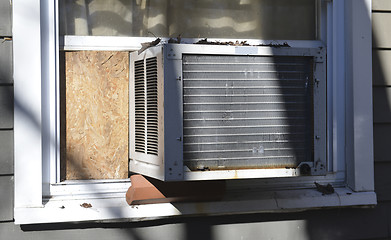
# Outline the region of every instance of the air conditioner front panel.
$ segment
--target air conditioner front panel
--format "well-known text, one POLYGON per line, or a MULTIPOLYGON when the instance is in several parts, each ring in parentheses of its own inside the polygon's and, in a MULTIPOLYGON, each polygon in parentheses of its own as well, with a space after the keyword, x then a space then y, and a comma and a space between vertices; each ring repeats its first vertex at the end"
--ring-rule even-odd
POLYGON ((129 170, 166 181, 248 178, 288 177, 304 175, 325 175, 327 163, 326 146, 326 99, 325 48, 282 48, 260 47, 213 46, 190 44, 164 44, 148 49, 140 55, 136 52, 131 53, 131 60, 129 92, 130 96, 129 126, 129 170))
POLYGON ((312 57, 307 57, 210 55, 191 55, 183 55, 183 130, 184 164, 191 170, 253 169, 258 168, 290 168, 297 167, 300 163, 313 161, 313 153, 312 81, 312 57))

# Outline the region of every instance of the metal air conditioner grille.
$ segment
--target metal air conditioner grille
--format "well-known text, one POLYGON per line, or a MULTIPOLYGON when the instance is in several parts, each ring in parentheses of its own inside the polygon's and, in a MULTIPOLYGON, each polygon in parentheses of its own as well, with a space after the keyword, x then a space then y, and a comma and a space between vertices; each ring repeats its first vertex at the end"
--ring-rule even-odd
POLYGON ((158 58, 155 57, 146 59, 146 69, 147 91, 147 149, 147 153, 150 154, 158 155, 158 82, 157 63, 157 59, 158 58))
POLYGON ((276 56, 231 56, 209 55, 183 55, 183 124, 184 164, 192 170, 204 170, 296 167, 300 162, 312 161, 313 149, 312 73, 312 57, 276 56))
POLYGON ((137 152, 158 155, 158 118, 157 75, 157 59, 155 57, 144 60, 139 60, 134 62, 135 100, 135 151, 137 152))
POLYGON ((138 152, 144 153, 145 151, 145 107, 145 73, 144 60, 139 60, 134 62, 134 71, 135 77, 134 75, 135 87, 135 151, 138 152))

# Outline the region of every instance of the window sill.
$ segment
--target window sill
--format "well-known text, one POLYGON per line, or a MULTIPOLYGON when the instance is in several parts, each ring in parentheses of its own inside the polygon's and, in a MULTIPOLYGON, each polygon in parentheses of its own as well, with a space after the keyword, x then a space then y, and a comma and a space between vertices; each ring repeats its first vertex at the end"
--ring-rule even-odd
POLYGON ((250 213, 273 212, 301 211, 319 208, 335 207, 366 206, 373 206, 377 204, 375 192, 354 192, 346 188, 335 188, 335 194, 325 195, 313 189, 288 190, 261 192, 251 192, 247 191, 239 192, 232 192, 221 201, 215 202, 181 203, 167 203, 129 206, 126 202, 125 197, 125 191, 123 194, 109 195, 100 198, 70 199, 53 198, 48 200, 41 208, 35 208, 23 207, 15 209, 15 224, 35 224, 69 222, 98 221, 143 221, 153 219, 166 218, 178 216, 185 216, 216 215, 250 213))

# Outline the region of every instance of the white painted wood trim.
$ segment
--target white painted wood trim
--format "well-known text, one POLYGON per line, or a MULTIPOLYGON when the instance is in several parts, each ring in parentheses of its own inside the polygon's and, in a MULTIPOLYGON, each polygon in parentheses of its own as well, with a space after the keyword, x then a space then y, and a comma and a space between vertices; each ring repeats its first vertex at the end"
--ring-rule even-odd
POLYGON ((374 170, 373 143, 372 76, 372 35, 371 12, 371 0, 347 0, 345 10, 346 46, 346 80, 347 84, 346 99, 347 116, 346 123, 346 135, 347 150, 346 154, 347 166, 347 183, 354 191, 374 191, 374 170))
POLYGON ((42 126, 42 108, 41 95, 42 97, 41 49, 40 0, 13 0, 13 53, 14 75, 14 138, 15 204, 15 208, 26 207, 37 207, 42 206, 42 141, 43 137, 42 126))
POLYGON ((273 212, 285 212, 300 211, 320 208, 350 206, 367 206, 376 204, 376 195, 372 192, 361 192, 357 193, 345 188, 336 188, 334 194, 325 195, 313 189, 292 190, 261 192, 256 193, 256 197, 253 196, 254 192, 244 191, 237 195, 248 197, 238 199, 232 198, 226 200, 215 202, 181 203, 166 203, 128 206, 124 198, 114 198, 80 199, 73 200, 61 199, 52 199, 41 208, 15 208, 15 224, 28 224, 65 222, 104 221, 110 222, 119 221, 127 222, 141 221, 181 216, 205 216, 233 214, 273 212), (83 208, 80 204, 87 203, 91 204, 92 208, 83 208))

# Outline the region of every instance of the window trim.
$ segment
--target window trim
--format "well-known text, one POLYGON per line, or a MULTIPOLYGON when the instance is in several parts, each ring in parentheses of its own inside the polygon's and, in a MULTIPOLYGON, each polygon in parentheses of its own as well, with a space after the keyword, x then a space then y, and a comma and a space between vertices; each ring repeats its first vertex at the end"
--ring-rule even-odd
MULTIPOLYGON (((180 215, 221 214, 292 210, 299 210, 317 207, 346 206, 375 205, 373 158, 373 139, 365 139, 360 136, 372 136, 371 45, 371 23, 370 18, 371 0, 353 1, 322 1, 327 7, 327 23, 328 58, 333 60, 328 62, 328 88, 333 94, 328 96, 328 136, 332 139, 329 143, 329 162, 335 173, 320 177, 297 178, 288 186, 285 180, 273 179, 274 184, 271 189, 264 188, 268 179, 250 182, 251 190, 247 194, 257 199, 251 200, 242 200, 202 203, 204 211, 199 213, 197 206, 201 203, 161 204, 144 205, 132 208, 126 204, 123 190, 127 187, 104 193, 79 192, 79 195, 67 195, 68 189, 48 199, 43 197, 50 192, 49 185, 57 180, 49 172, 59 170, 54 161, 59 155, 58 148, 59 137, 56 131, 59 121, 56 111, 58 107, 55 100, 58 95, 56 87, 58 76, 58 69, 56 65, 58 46, 56 19, 57 1, 15 0, 13 6, 14 110, 15 210, 15 224, 112 220, 124 219, 131 221, 180 215), (332 182, 336 190, 336 194, 323 196, 309 185, 315 179, 322 183, 332 182), (90 202, 94 207, 80 210, 80 204, 90 202), (345 109, 352 111, 345 114, 345 109), (345 151, 345 138, 347 143, 345 151)), ((240 189, 233 180, 227 190, 234 192, 240 189)), ((320 37, 325 41, 324 32, 320 37)))

